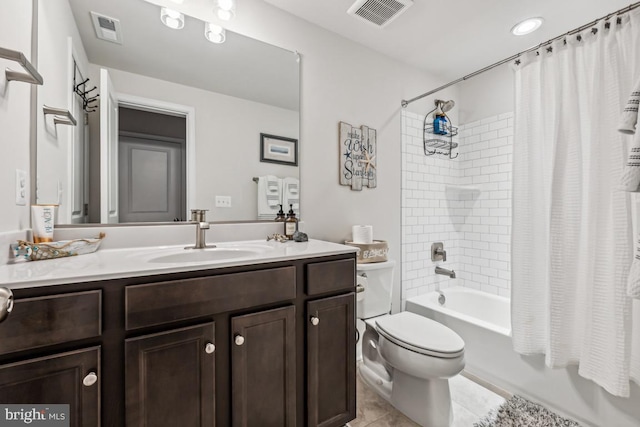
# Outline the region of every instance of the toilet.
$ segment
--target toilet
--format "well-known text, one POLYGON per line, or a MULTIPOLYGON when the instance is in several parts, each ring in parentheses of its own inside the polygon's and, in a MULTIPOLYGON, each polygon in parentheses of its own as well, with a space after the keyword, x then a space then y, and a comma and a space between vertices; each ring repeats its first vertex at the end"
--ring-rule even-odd
POLYGON ((448 427, 452 425, 453 416, 448 379, 460 373, 464 367, 464 342, 460 336, 447 327, 435 321, 414 313, 404 312, 390 315, 394 261, 357 265, 358 296, 357 301, 357 317, 366 323, 361 342, 362 361, 359 365, 359 374, 363 381, 400 411, 423 427, 448 427))

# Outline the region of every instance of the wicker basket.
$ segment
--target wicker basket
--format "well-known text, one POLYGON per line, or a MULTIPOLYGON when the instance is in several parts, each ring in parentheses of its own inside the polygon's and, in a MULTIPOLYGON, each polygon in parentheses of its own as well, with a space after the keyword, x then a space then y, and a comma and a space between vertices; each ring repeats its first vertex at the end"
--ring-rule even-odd
POLYGON ((386 241, 378 240, 374 240, 373 243, 367 244, 355 243, 351 241, 345 241, 345 244, 351 246, 358 248, 357 257, 357 263, 363 264, 366 263, 386 262, 389 249, 386 241))

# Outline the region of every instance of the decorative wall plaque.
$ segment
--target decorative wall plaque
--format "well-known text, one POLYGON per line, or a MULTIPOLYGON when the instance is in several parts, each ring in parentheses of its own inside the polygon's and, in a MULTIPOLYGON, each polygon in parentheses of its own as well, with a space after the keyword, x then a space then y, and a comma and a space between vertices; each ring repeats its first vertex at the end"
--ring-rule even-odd
POLYGON ((339 122, 339 129, 340 159, 340 184, 351 186, 351 189, 359 191, 365 186, 371 188, 375 188, 377 184, 376 177, 377 134, 375 129, 364 126, 356 128, 344 122, 339 122))

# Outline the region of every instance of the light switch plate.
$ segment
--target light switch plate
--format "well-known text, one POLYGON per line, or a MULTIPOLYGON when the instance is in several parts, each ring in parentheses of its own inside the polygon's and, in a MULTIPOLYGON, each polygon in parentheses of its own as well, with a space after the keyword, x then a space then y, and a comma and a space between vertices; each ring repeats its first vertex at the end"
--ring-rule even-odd
POLYGON ((217 207, 226 208, 230 208, 231 206, 231 196, 215 196, 215 206, 217 207))
POLYGON ((27 203, 26 197, 27 191, 27 173, 22 170, 16 169, 15 180, 15 201, 16 205, 21 206, 25 206, 27 203))

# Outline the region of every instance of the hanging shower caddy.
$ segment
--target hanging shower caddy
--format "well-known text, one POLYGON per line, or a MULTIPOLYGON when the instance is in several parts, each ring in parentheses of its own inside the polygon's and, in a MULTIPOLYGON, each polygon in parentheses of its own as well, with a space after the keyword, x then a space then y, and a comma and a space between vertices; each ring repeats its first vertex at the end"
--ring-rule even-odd
POLYGON ((451 159, 455 159, 458 155, 452 156, 452 150, 458 147, 458 143, 453 142, 453 137, 458 134, 458 128, 451 125, 446 125, 446 134, 435 134, 433 124, 425 123, 424 128, 424 135, 423 139, 425 155, 430 156, 436 154, 446 155, 451 159))
POLYGON ((451 125, 450 121, 445 124, 440 124, 437 133, 434 124, 431 114, 438 109, 446 118, 446 112, 452 108, 455 103, 452 101, 435 100, 436 107, 425 115, 423 126, 423 138, 424 152, 427 157, 436 154, 445 155, 454 160, 459 155, 452 156, 452 150, 458 147, 458 143, 453 141, 453 137, 457 136, 458 132, 458 127, 451 125))

